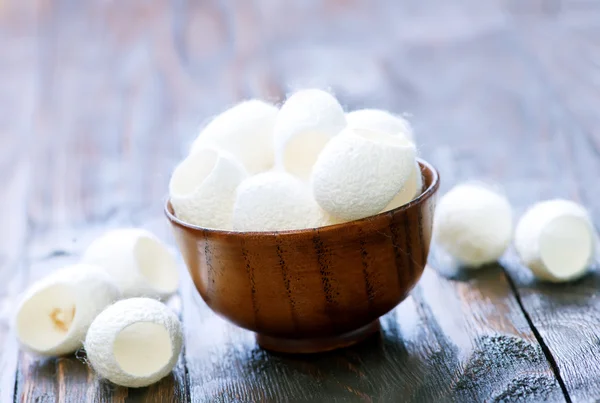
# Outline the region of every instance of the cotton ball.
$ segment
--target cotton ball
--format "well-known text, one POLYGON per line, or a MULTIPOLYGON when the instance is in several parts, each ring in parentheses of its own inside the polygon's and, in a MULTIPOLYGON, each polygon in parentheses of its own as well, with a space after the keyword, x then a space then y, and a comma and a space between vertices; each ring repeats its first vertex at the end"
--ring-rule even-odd
POLYGON ((354 220, 378 213, 389 203, 405 184, 414 168, 416 151, 414 144, 402 137, 364 129, 345 129, 344 132, 332 139, 321 152, 314 166, 311 181, 314 196, 319 205, 330 214, 343 220, 354 220))
POLYGON ((202 131, 191 147, 191 155, 204 148, 211 147, 220 148, 233 154, 245 167, 252 174, 268 170, 272 167, 274 162, 273 143, 273 129, 278 112, 278 108, 268 103, 255 99, 242 102, 215 117, 202 131))
POLYGON ((133 298, 120 301, 110 306, 98 315, 91 325, 85 339, 85 347, 89 363, 100 376, 118 385, 135 388, 147 386, 159 381, 171 372, 177 362, 183 343, 183 338, 181 324, 176 315, 165 305, 155 300, 146 298, 133 298))
POLYGON ((314 89, 309 89, 296 92, 290 96, 280 110, 276 120, 274 132, 275 158, 276 165, 303 180, 308 180, 313 166, 320 152, 328 141, 339 133, 347 125, 343 109, 334 96, 325 91, 314 89))
POLYGON ((411 141, 414 137, 412 128, 409 122, 405 119, 401 117, 384 110, 372 109, 363 109, 347 113, 346 116, 348 127, 353 128, 361 128, 381 131, 389 134, 402 135, 411 141))
POLYGON ((170 195, 170 201, 176 216, 185 222, 202 227, 229 230, 232 225, 231 221, 236 188, 247 176, 245 169, 231 154, 208 148, 200 150, 189 156, 177 166, 173 174, 169 185, 170 195))
POLYGON ((556 199, 538 203, 531 207, 523 216, 518 223, 515 234, 515 247, 523 262, 540 279, 553 282, 569 281, 583 276, 589 267, 595 255, 595 249, 596 237, 593 225, 586 209, 572 201, 556 199))
POLYGON ((15 324, 17 339, 24 349, 46 356, 58 356, 74 352, 82 346, 82 342, 89 327, 96 316, 107 306, 119 298, 119 290, 105 271, 98 267, 82 264, 78 264, 66 267, 53 273, 32 285, 25 293, 17 309, 15 324))
POLYGON ((504 252, 510 243, 512 234, 512 210, 509 201, 503 196, 486 187, 473 184, 462 184, 453 188, 440 199, 436 209, 434 224, 434 237, 438 244, 450 254, 466 266, 477 267, 490 262, 496 261, 504 252))
POLYGON ((251 177, 242 183, 238 189, 233 216, 233 229, 243 231, 273 231, 312 228, 319 226, 323 218, 321 211, 306 185, 291 175, 281 172, 268 172, 251 177))
POLYGON ((165 297, 175 292, 178 286, 178 272, 175 258, 165 245, 151 233, 145 230, 134 228, 125 228, 109 231, 93 241, 84 253, 81 261, 101 267, 111 276, 126 298, 136 296, 165 297))
POLYGON ((415 166, 405 184, 400 191, 396 194, 392 200, 383 210, 384 212, 392 210, 408 203, 418 197, 422 192, 423 183, 421 170, 419 164, 415 160, 415 166))

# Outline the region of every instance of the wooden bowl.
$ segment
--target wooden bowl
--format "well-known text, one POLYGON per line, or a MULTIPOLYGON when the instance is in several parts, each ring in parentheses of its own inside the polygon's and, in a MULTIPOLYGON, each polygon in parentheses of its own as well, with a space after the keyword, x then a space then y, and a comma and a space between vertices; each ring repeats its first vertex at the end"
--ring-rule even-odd
POLYGON ((303 353, 326 351, 354 344, 379 330, 379 317, 390 311, 404 299, 420 278, 425 266, 429 250, 435 204, 435 195, 439 185, 439 173, 430 165, 420 159, 425 191, 410 203, 390 211, 355 221, 314 229, 268 232, 238 232, 207 229, 188 224, 176 218, 168 201, 165 212, 173 227, 176 240, 197 289, 208 306, 214 311, 239 326, 256 332, 258 343, 264 348, 280 352, 303 353))

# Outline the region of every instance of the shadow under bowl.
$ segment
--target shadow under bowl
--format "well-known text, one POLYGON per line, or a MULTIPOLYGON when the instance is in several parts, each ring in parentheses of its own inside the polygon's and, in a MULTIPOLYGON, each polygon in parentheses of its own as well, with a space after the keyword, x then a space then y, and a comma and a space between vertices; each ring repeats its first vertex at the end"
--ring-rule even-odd
POLYGON ((420 159, 424 192, 411 202, 393 210, 358 220, 314 229, 264 232, 237 232, 203 228, 185 223, 174 215, 171 205, 167 202, 165 212, 174 229, 175 238, 196 287, 204 301, 213 311, 239 326, 257 333, 258 344, 269 350, 290 353, 314 353, 349 346, 366 338, 379 330, 379 318, 397 306, 408 294, 420 278, 426 264, 431 238, 436 195, 439 185, 439 176, 434 167, 420 159))

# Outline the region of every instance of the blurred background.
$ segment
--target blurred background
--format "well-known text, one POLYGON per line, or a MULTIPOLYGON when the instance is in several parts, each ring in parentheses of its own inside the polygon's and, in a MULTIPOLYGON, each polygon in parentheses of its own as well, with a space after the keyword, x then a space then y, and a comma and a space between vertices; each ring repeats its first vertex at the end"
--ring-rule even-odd
POLYGON ((563 192, 572 192, 554 158, 544 158, 529 167, 508 163, 506 159, 531 159, 531 142, 563 152, 559 134, 566 136, 585 130, 598 148, 598 118, 589 101, 598 100, 600 7, 594 0, 464 0, 453 2, 426 0, 304 0, 300 1, 244 0, 73 1, 69 0, 1 1, 0 6, 1 73, 0 153, 5 183, 22 183, 25 176, 30 178, 28 205, 30 219, 37 225, 59 225, 103 220, 124 210, 134 213, 146 208, 160 209, 171 167, 184 155, 203 122, 243 98, 257 97, 280 102, 294 88, 313 86, 331 89, 346 108, 375 107, 411 115, 422 155, 440 165, 446 185, 462 175, 478 174, 518 188, 527 177, 538 176, 542 186, 564 186, 563 192))
MULTIPOLYGON (((444 191, 460 180, 479 179, 503 185, 519 213, 530 203, 550 197, 567 197, 581 202, 591 209, 598 226, 600 156, 600 2, 592 0, 307 0, 286 1, 268 0, 0 0, 0 281, 0 385, 13 385, 22 393, 28 389, 22 379, 34 379, 37 385, 53 384, 53 371, 18 355, 7 321, 18 291, 56 266, 76 260, 82 249, 99 232, 114 226, 139 225, 169 237, 168 227, 162 213, 170 173, 208 119, 242 99, 256 97, 281 103, 292 90, 314 86, 331 90, 348 111, 369 106, 406 114, 413 124, 419 153, 440 170, 444 191), (15 376, 16 368, 32 378, 15 376)), ((198 379, 218 379, 233 371, 243 377, 256 369, 253 362, 226 351, 223 357, 215 353, 207 359, 226 362, 213 375, 191 374, 198 379)), ((218 322, 215 340, 196 348, 188 346, 188 353, 197 357, 210 344, 215 352, 234 330, 218 322)), ((538 309, 537 300, 527 305, 528 274, 508 267, 526 307, 538 309)), ((429 304, 427 295, 453 294, 448 284, 432 289, 437 280, 425 280, 432 293, 417 293, 420 303, 429 304)), ((502 270, 497 268, 488 280, 510 293, 502 270)), ((577 294, 595 293, 595 277, 584 284, 577 294)), ((252 335, 236 333, 245 346, 253 345, 252 335)), ((413 305, 404 304, 403 314, 418 317, 413 305)), ((216 384, 205 383, 201 392, 218 392, 216 384)), ((442 312, 444 304, 436 300, 430 312, 442 312)), ((385 367, 387 354, 381 353, 374 362, 385 367)), ((258 367, 273 359, 258 354, 258 367)), ((87 374, 82 368, 71 373, 84 380, 87 374)), ((11 397, 13 389, 5 387, 0 397, 11 397)), ((508 310, 521 312, 513 299, 508 310)), ((79 366, 74 359, 63 365, 79 366)), ((379 390, 369 383, 365 389, 379 390)))

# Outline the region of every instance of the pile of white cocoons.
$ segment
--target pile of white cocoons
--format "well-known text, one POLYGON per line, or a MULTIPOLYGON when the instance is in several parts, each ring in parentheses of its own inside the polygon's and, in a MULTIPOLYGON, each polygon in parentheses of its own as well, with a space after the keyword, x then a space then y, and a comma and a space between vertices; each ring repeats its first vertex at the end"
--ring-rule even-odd
POLYGON ((106 232, 90 244, 79 263, 56 270, 32 285, 23 293, 14 318, 15 333, 22 348, 42 356, 60 356, 73 353, 85 346, 88 362, 101 377, 121 386, 132 387, 147 386, 160 380, 172 370, 179 357, 183 340, 181 325, 177 316, 165 305, 157 300, 166 298, 178 290, 178 271, 176 261, 170 250, 152 233, 138 228, 124 228, 106 232))
MULTIPOLYGON (((591 218, 585 208, 572 201, 560 199, 555 199, 537 203, 530 207, 520 219, 514 231, 514 244, 516 251, 524 265, 541 281, 564 282, 580 278, 585 274, 595 259, 598 240, 591 218)), ((505 252, 513 240, 513 213, 509 200, 489 186, 472 183, 456 185, 439 200, 436 210, 434 224, 434 238, 437 244, 459 262, 463 268, 476 268, 498 260, 505 252)))
POLYGON ((325 90, 306 89, 292 93, 280 107, 258 100, 243 101, 215 117, 200 133, 191 148, 189 155, 174 169, 169 186, 170 204, 177 218, 186 223, 199 227, 231 231, 277 231, 315 228, 359 219, 394 209, 411 201, 422 192, 422 175, 417 161, 411 126, 404 118, 382 110, 366 109, 346 113, 335 97, 325 90))

